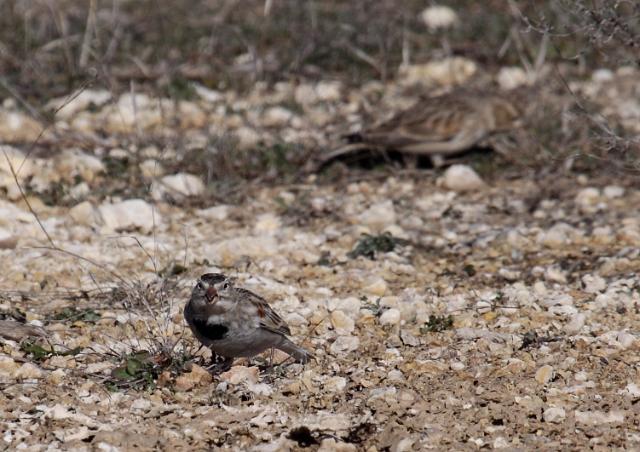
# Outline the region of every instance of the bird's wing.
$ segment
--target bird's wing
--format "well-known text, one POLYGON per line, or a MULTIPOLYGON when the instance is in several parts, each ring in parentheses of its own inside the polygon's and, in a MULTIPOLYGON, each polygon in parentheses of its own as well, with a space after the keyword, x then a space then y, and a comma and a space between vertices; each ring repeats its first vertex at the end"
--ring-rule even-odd
POLYGON ((462 128, 468 125, 468 119, 476 113, 469 102, 447 96, 447 99, 437 98, 424 99, 408 109, 400 112, 389 120, 362 133, 362 137, 364 142, 397 149, 409 145, 417 143, 445 143, 453 139, 460 133, 462 128))
POLYGON ((256 308, 260 320, 259 324, 261 328, 265 329, 274 333, 282 335, 290 335, 291 331, 286 323, 271 307, 264 298, 246 289, 240 288, 236 288, 239 294, 245 302, 253 304, 256 308))

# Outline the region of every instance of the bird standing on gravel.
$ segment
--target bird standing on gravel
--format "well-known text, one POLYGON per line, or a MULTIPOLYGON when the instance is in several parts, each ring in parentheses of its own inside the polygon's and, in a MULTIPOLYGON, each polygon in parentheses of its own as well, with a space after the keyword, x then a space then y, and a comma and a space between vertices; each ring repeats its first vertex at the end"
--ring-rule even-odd
MULTIPOLYGON (((336 159, 364 150, 383 151, 396 151, 405 156, 429 156, 437 167, 445 157, 463 152, 483 143, 495 134, 516 128, 519 124, 522 114, 515 105, 500 95, 467 90, 459 90, 431 98, 423 98, 411 107, 396 114, 390 119, 363 129, 360 133, 349 135, 351 143, 320 156, 319 168, 336 159)), ((495 144, 490 141, 489 145, 495 144)))
POLYGON ((289 354, 298 362, 305 363, 314 356, 287 338, 291 333, 287 324, 268 304, 264 299, 248 290, 234 286, 233 280, 220 273, 207 273, 200 277, 184 310, 184 316, 191 330, 198 340, 217 354, 225 358, 225 365, 229 366, 235 357, 251 357, 271 348, 277 348, 289 354))

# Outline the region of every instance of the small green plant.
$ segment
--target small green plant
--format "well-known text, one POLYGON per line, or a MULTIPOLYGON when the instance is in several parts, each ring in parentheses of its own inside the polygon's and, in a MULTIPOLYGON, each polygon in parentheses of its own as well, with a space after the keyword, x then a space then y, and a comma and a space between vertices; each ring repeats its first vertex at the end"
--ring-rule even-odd
POLYGON ((395 237, 388 232, 381 233, 383 234, 372 236, 374 235, 364 234, 360 239, 352 251, 346 254, 349 258, 354 259, 360 256, 364 256, 370 259, 374 260, 378 253, 384 253, 393 251, 398 245, 406 245, 408 241, 395 237))
POLYGON ((453 324, 453 318, 451 315, 443 316, 438 316, 430 315, 428 321, 425 325, 420 328, 420 333, 425 334, 435 332, 441 332, 448 329, 452 328, 453 324))
POLYGON ((147 350, 142 350, 125 356, 121 365, 112 370, 111 377, 106 383, 107 387, 111 390, 134 387, 136 388, 153 389, 155 386, 155 380, 159 374, 158 369, 151 354, 147 350))
POLYGON ((79 309, 75 307, 67 307, 55 313, 51 318, 57 321, 83 321, 89 323, 94 323, 98 321, 101 317, 101 315, 92 309, 88 308, 84 309, 79 309))
POLYGON ((80 347, 64 351, 55 350, 53 346, 49 344, 49 349, 46 348, 34 342, 30 341, 25 341, 20 345, 21 350, 31 356, 33 360, 38 362, 49 358, 53 356, 71 356, 76 355, 81 352, 82 348, 80 347))

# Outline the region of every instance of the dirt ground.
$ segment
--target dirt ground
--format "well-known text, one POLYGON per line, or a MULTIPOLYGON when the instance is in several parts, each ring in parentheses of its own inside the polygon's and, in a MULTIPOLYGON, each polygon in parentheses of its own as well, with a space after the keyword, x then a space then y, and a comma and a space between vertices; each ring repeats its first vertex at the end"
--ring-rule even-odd
MULTIPOLYGON (((567 79, 558 80, 558 66, 540 64, 536 82, 521 67, 487 68, 470 56, 439 57, 429 62, 402 66, 402 71, 353 85, 336 77, 300 76, 277 82, 257 81, 247 89, 213 88, 201 77, 169 83, 169 92, 154 92, 141 77, 119 92, 94 83, 47 98, 40 116, 29 110, 30 100, 7 89, 0 111, 0 450, 257 450, 385 451, 506 449, 525 450, 640 449, 640 332, 637 319, 640 308, 640 193, 633 139, 640 130, 640 75, 634 67, 561 72, 567 79), (460 155, 454 165, 406 167, 401 160, 340 161, 314 172, 308 164, 340 143, 340 137, 412 104, 421 94, 451 92, 473 82, 475 90, 490 89, 514 101, 524 91, 529 117, 507 152, 473 152, 460 155), (284 352, 237 360, 227 372, 212 372, 217 359, 197 345, 181 314, 199 274, 214 271, 236 277, 238 284, 263 296, 291 327, 292 339, 317 357, 305 365, 290 362, 284 352)), ((150 79, 155 69, 135 61, 150 79)), ((361 61, 368 56, 348 47, 361 61)), ((248 64, 244 54, 233 67, 248 64)))

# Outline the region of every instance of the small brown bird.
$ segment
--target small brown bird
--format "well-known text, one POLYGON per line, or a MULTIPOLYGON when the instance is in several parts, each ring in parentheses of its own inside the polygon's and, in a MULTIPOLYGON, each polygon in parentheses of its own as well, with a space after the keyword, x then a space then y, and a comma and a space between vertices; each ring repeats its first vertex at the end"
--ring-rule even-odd
POLYGON ((184 316, 193 333, 199 341, 217 354, 226 358, 225 364, 230 365, 235 357, 251 357, 271 348, 277 348, 289 354, 298 362, 305 363, 314 356, 287 338, 291 333, 286 323, 269 305, 263 298, 246 289, 235 287, 233 280, 220 273, 207 273, 200 277, 184 310, 184 316))
POLYGON ((462 152, 482 143, 496 133, 508 131, 518 126, 521 113, 511 102, 498 95, 460 90, 454 92, 421 100, 408 109, 398 113, 390 119, 348 137, 353 142, 321 156, 317 169, 321 168, 334 159, 366 149, 377 151, 398 151, 404 155, 417 156, 430 156, 435 166, 446 156, 462 152))

